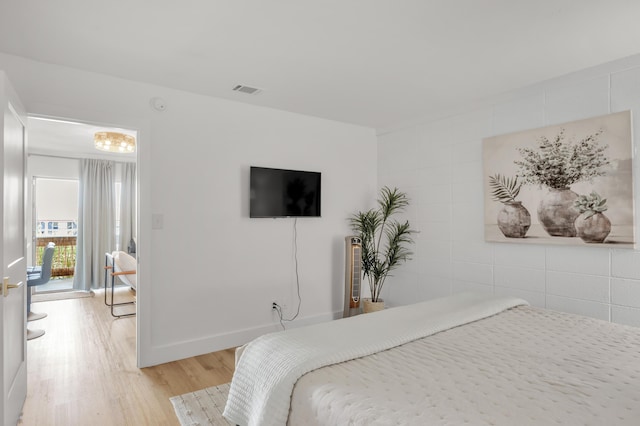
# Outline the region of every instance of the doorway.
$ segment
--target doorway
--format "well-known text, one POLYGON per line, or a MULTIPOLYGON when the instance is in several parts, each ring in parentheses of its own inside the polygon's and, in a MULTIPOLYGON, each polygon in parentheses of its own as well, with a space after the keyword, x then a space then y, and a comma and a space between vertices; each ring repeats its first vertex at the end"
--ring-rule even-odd
MULTIPOLYGON (((114 132, 129 135, 137 141, 137 131, 127 129, 55 119, 28 116, 29 142, 27 153, 28 177, 31 184, 27 202, 33 207, 28 213, 31 233, 28 239, 31 243, 28 251, 29 265, 40 265, 41 252, 48 243, 54 242, 56 246, 52 268, 52 277, 48 284, 34 287, 34 301, 55 301, 94 295, 94 290, 101 291, 104 287, 104 271, 105 253, 115 250, 128 250, 127 244, 122 244, 120 235, 122 227, 120 221, 121 189, 126 170, 135 169, 138 161, 137 150, 132 153, 107 152, 96 149, 93 136, 99 132, 114 132), (84 279, 83 283, 91 283, 82 289, 74 284, 75 265, 78 258, 77 238, 81 238, 79 212, 82 198, 81 165, 87 161, 113 164, 113 178, 112 191, 114 200, 113 213, 113 229, 109 234, 107 248, 96 250, 100 259, 91 263, 99 266, 99 272, 92 274, 91 279, 84 279)), ((128 201, 132 219, 125 229, 133 233, 130 239, 136 239, 137 221, 137 207, 136 180, 134 176, 133 181, 133 198, 128 201)))

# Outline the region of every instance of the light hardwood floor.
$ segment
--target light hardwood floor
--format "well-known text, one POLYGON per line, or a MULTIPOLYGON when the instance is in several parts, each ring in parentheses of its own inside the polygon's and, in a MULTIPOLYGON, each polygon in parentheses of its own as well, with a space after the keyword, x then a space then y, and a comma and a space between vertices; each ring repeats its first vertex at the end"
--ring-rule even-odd
MULTIPOLYGON (((35 303, 31 306, 34 312, 45 312, 49 315, 41 320, 28 323, 28 328, 45 330, 46 334, 42 337, 28 342, 28 390, 21 425, 92 425, 179 425, 169 398, 173 396, 228 382, 232 377, 234 365, 234 350, 230 349, 144 369, 137 369, 135 354, 135 317, 114 319, 104 304, 103 291, 97 291, 95 297, 35 303)), ((124 288, 117 291, 117 301, 134 295, 129 289, 124 288)))

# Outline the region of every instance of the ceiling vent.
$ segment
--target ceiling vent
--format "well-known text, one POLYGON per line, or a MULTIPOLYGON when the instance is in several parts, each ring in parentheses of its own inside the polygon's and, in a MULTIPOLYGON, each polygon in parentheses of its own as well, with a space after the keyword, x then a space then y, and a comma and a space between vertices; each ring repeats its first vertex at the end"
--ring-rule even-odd
POLYGON ((235 91, 245 93, 245 94, 256 95, 262 92, 262 90, 260 89, 244 85, 237 85, 231 90, 235 91))

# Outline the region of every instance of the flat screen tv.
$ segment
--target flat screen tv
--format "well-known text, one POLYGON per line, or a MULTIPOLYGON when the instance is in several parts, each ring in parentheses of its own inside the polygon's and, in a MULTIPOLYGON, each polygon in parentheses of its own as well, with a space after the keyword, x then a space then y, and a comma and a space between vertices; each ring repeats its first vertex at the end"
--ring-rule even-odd
POLYGON ((319 217, 321 213, 321 173, 315 172, 277 169, 258 167, 250 167, 250 218, 298 217, 319 217))

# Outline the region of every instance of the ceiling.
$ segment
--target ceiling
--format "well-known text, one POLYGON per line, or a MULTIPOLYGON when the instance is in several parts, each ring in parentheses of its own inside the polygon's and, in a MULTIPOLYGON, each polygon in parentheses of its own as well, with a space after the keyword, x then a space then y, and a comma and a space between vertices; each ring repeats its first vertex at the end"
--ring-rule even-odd
POLYGON ((0 52, 157 85, 381 129, 388 128, 485 100, 491 96, 602 63, 640 53, 640 0, 385 0, 256 0, 234 1, 210 0, 167 0, 145 1, 119 0, 1 0, 0 5, 0 52), (260 95, 248 95, 230 90, 238 83, 264 89, 260 95))
POLYGON ((34 117, 28 117, 28 150, 30 154, 52 155, 79 158, 97 158, 131 162, 136 161, 136 156, 131 153, 123 154, 106 152, 95 149, 93 140, 95 132, 104 131, 109 131, 122 133, 137 137, 136 131, 117 128, 100 127, 88 124, 38 118, 34 117))

